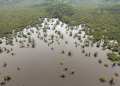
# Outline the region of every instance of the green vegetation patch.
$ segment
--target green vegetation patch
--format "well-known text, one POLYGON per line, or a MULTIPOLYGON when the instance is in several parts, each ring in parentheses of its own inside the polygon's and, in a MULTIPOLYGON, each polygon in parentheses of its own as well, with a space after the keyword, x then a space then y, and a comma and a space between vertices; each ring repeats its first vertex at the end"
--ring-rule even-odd
POLYGON ((113 53, 109 52, 108 54, 107 52, 108 59, 110 59, 112 61, 120 61, 120 56, 116 56, 118 55, 115 53, 113 53))
POLYGON ((63 61, 61 61, 60 64, 63 65, 63 61))
POLYGON ((110 65, 107 63, 105 63, 104 66, 108 67, 110 65))
POLYGON ((119 74, 117 72, 113 73, 117 76, 119 76, 119 74))
POLYGON ((2 40, 0 40, 0 44, 2 44, 2 40))
POLYGON ((97 61, 100 63, 102 63, 102 60, 100 59, 97 61))

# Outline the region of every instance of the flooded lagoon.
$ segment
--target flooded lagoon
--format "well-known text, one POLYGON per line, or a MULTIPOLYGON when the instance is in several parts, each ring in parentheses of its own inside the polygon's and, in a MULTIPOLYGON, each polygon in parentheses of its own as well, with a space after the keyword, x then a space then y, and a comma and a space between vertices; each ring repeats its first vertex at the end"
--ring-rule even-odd
MULTIPOLYGON (((2 80, 2 78, 6 75, 10 75, 11 79, 9 82, 7 80, 4 86, 22 86, 24 83, 24 86, 111 86, 109 82, 111 80, 111 76, 113 76, 117 79, 114 82, 114 86, 119 86, 120 84, 119 79, 120 81, 120 77, 115 76, 114 72, 120 73, 120 68, 117 64, 114 68, 112 65, 113 63, 109 60, 107 58, 107 53, 112 51, 107 49, 102 51, 102 47, 97 48, 95 43, 93 47, 89 46, 84 48, 85 49, 85 53, 82 53, 83 48, 81 48, 81 46, 85 42, 83 40, 82 44, 78 38, 73 38, 73 35, 79 32, 77 31, 81 29, 82 29, 81 24, 78 29, 78 30, 72 30, 72 36, 69 36, 71 30, 70 29, 66 35, 66 27, 65 23, 61 28, 61 21, 59 25, 57 25, 55 30, 52 30, 53 27, 57 19, 54 19, 54 23, 52 26, 50 22, 50 29, 47 29, 47 36, 45 39, 47 39, 47 43, 45 42, 44 41, 44 36, 43 39, 38 38, 36 31, 36 27, 31 27, 34 31, 35 32, 31 34, 31 37, 34 37, 35 41, 36 44, 34 48, 31 47, 31 45, 27 48, 28 38, 18 38, 17 36, 18 42, 16 42, 15 38, 13 41, 13 46, 5 44, 5 39, 2 39, 3 43, 0 46, 1 47, 5 46, 5 47, 9 49, 13 48, 13 50, 8 53, 4 52, 0 53, 0 62, 1 64, 0 69, 1 75, 0 79, 2 80), (49 35, 51 35, 54 34, 54 42, 48 46, 48 43, 53 41, 49 39, 49 35), (107 78, 106 82, 103 82, 103 83, 99 80, 102 75, 106 76, 107 78), (61 34, 62 32, 64 38, 59 38, 59 35, 54 31, 56 30, 61 31, 61 34), (25 40, 27 41, 23 43, 25 47, 21 48, 20 47, 19 40, 25 40), (63 72, 66 74, 65 78, 59 77, 59 75, 63 72), (5 61, 7 63, 7 67, 2 67, 2 63, 5 61), (85 56, 86 51, 88 54, 90 51, 91 55, 89 56, 85 56), (98 52, 98 56, 94 57, 94 52, 98 52), (109 66, 110 67, 105 67, 104 64, 108 62, 109 66), (71 49, 72 54, 70 57, 68 53, 71 49), (68 67, 67 71, 63 69, 66 65, 68 67), (101 64, 97 61, 101 58, 102 62, 101 64), (71 74, 71 69, 74 69, 74 74, 71 74), (81 45, 78 45, 76 48, 75 42, 76 42, 81 45), (60 65, 60 61, 63 61, 63 65, 60 65), (56 41, 56 37, 55 36, 58 36, 58 41, 56 41), (16 55, 11 55, 12 51, 16 55), (64 53, 62 53, 62 50, 64 50, 64 53), (64 43, 67 41, 69 43, 64 43), (51 49, 53 46, 53 50, 51 49), (19 70, 16 68, 20 68, 19 70), (57 43, 61 42, 60 43, 60 44, 57 43)), ((43 32, 42 28, 48 25, 44 25, 44 23, 42 23, 42 27, 39 31, 41 36, 43 36, 43 32)), ((77 35, 81 35, 81 39, 84 40, 83 36, 84 36, 85 32, 83 30, 82 33, 77 35)), ((23 33, 27 35, 26 29, 24 29, 23 33)), ((28 32, 30 32, 30 29, 28 29, 28 32)))

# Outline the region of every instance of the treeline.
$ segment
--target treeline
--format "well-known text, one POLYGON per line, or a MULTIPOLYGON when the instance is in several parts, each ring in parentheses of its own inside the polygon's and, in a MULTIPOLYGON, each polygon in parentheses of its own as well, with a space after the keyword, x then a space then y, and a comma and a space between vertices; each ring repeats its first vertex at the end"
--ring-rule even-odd
MULTIPOLYGON (((21 30, 29 24, 32 26, 33 26, 36 24, 42 22, 37 19, 40 17, 45 17, 52 18, 50 17, 58 18, 63 22, 67 23, 67 24, 72 26, 82 24, 83 27, 84 27, 83 23, 84 24, 85 24, 84 32, 88 35, 94 35, 95 40, 101 40, 102 38, 112 40, 117 40, 120 44, 120 23, 119 25, 120 17, 120 4, 114 4, 109 6, 109 4, 99 3, 95 3, 87 1, 88 2, 84 1, 75 0, 74 4, 73 2, 72 4, 73 0, 64 0, 66 1, 60 0, 50 0, 43 3, 39 3, 34 5, 30 5, 24 6, 25 5, 11 6, 13 5, 5 6, 0 6, 3 8, 0 8, 0 36, 2 36, 9 33, 14 29, 19 31, 20 30, 21 30), (66 3, 67 2, 69 3, 66 3)), ((93 0, 89 0, 91 1, 93 0)), ((96 1, 98 0, 94 0, 96 1)))
POLYGON ((13 31, 11 30, 15 30, 19 31, 26 27, 28 25, 35 26, 36 24, 40 24, 42 21, 39 20, 39 17, 46 17, 48 14, 40 7, 36 7, 32 5, 29 6, 28 4, 27 6, 17 5, 13 6, 15 5, 10 5, 8 6, 1 6, 4 8, 0 8, 0 37, 3 36, 7 35, 5 34, 9 34, 13 31))
POLYGON ((119 22, 120 20, 120 14, 119 16, 120 10, 119 11, 120 7, 120 4, 110 6, 106 6, 100 7, 104 4, 98 4, 98 6, 96 8, 92 6, 78 6, 82 4, 82 3, 76 5, 76 7, 74 7, 69 3, 60 2, 56 2, 52 3, 53 2, 46 2, 48 3, 44 3, 45 8, 46 12, 47 12, 53 16, 51 17, 56 17, 58 18, 69 25, 74 25, 85 24, 87 28, 89 28, 89 30, 88 32, 88 29, 86 29, 85 30, 86 34, 89 35, 94 35, 94 36, 97 41, 102 39, 104 35, 104 39, 106 39, 106 38, 110 40, 118 40, 116 41, 120 42, 120 28, 119 30, 120 26, 119 22))

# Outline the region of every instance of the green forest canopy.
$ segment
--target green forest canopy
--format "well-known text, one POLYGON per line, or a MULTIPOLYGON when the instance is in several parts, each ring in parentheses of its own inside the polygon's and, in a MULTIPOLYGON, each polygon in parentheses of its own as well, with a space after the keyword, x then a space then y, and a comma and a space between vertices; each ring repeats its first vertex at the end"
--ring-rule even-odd
MULTIPOLYGON (((43 2, 39 3, 29 4, 29 3, 34 0, 0 0, 0 5, 1 3, 0 10, 0 36, 4 36, 7 34, 11 33, 12 30, 21 30, 29 24, 29 20, 31 25, 32 26, 33 26, 37 23, 41 23, 42 22, 37 19, 40 17, 46 17, 50 18, 53 17, 58 18, 64 22, 70 25, 74 25, 85 24, 90 30, 88 33, 87 29, 85 30, 86 34, 90 35, 94 35, 95 39, 97 40, 101 40, 103 36, 111 40, 117 40, 120 44, 120 14, 120 4, 118 3, 120 0, 114 0, 114 2, 111 0, 93 0, 96 1, 95 3, 90 0, 84 0, 86 1, 80 0, 64 0, 66 1, 60 0, 51 0, 44 2, 43 1, 45 0, 41 0, 43 2), (21 4, 15 4, 15 2, 18 3, 18 2, 21 4), (29 2, 25 4, 22 3, 25 2, 29 2), (92 31, 94 28, 94 32, 92 31), (75 22, 70 22, 73 21, 75 22), (104 3, 105 2, 107 3, 104 3)), ((40 1, 39 0, 35 0, 38 1, 40 1)))

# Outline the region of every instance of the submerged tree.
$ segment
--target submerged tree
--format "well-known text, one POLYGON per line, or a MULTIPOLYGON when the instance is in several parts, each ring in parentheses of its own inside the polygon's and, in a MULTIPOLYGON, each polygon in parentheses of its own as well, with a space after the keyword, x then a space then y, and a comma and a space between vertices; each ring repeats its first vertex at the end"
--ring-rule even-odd
POLYGON ((72 36, 72 30, 70 33, 70 36, 72 36))
POLYGON ((61 77, 65 77, 65 73, 63 71, 62 74, 60 74, 61 77))
POLYGON ((66 44, 69 42, 65 41, 66 44))
POLYGON ((64 53, 64 50, 62 50, 62 53, 64 53))
POLYGON ((100 77, 100 81, 102 82, 105 82, 107 78, 103 75, 100 77))
POLYGON ((71 71, 72 73, 70 74, 74 74, 74 70, 72 68, 71 71))
POLYGON ((71 50, 68 52, 68 55, 72 56, 70 55, 72 55, 71 50))
POLYGON ((116 78, 112 76, 111 77, 110 83, 113 84, 115 83, 113 82, 116 78))
POLYGON ((4 60, 3 65, 4 68, 5 66, 6 68, 7 64, 4 60))
POLYGON ((84 48, 82 52, 85 53, 85 49, 84 48))
POLYGON ((64 69, 67 70, 68 68, 66 65, 64 69))
POLYGON ((0 80, 0 82, 1 86, 4 84, 4 79, 0 80))
POLYGON ((28 42, 31 42, 31 38, 32 37, 28 36, 28 42))
POLYGON ((0 46, 0 52, 3 52, 2 48, 0 46))
POLYGON ((78 39, 79 40, 81 40, 81 36, 79 34, 78 39))
POLYGON ((91 53, 89 51, 89 57, 91 53))
POLYGON ((53 50, 53 46, 51 49, 53 50))
POLYGON ((98 52, 95 52, 94 54, 95 58, 98 54, 98 52))

